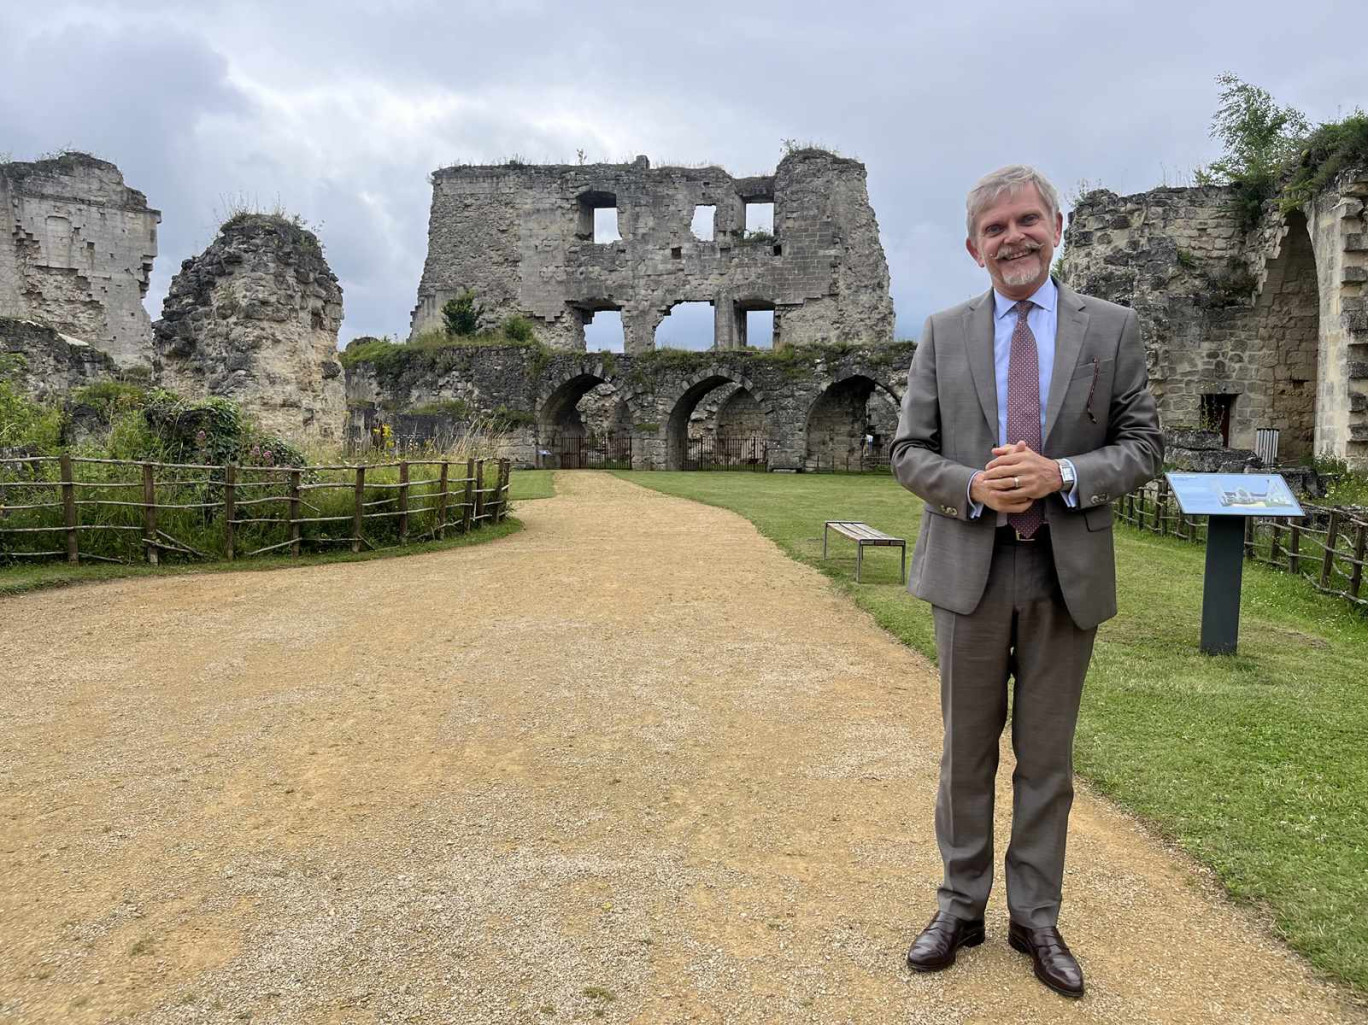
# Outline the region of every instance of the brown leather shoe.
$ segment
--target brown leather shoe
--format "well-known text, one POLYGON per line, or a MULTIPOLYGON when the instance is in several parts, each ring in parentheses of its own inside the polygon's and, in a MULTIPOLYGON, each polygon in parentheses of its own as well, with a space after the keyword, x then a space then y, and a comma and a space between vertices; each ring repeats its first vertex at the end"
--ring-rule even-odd
POLYGON ((929 972, 941 970, 955 964, 957 948, 964 946, 977 946, 985 941, 984 919, 964 920, 939 910, 913 942, 907 954, 907 963, 914 971, 929 972))
POLYGON ((1083 975, 1079 966, 1057 928, 1051 927, 1031 929, 1013 921, 1009 922, 1008 941, 1013 948, 1032 957, 1035 976, 1047 987, 1063 996, 1077 998, 1084 996, 1083 975))

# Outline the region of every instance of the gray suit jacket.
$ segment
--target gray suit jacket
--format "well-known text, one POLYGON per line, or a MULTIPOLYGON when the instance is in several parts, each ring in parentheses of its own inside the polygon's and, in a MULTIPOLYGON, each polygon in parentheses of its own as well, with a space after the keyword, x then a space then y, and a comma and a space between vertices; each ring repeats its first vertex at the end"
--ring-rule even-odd
MULTIPOLYGON (((1078 507, 1071 509, 1058 492, 1044 499, 1057 572, 1067 609, 1079 628, 1091 628, 1116 614, 1115 577, 1111 502, 1157 475, 1161 468, 1163 445, 1155 401, 1148 387, 1146 355, 1133 310, 1077 293, 1060 284, 1055 352, 1043 438, 1043 455, 1071 459, 1076 469, 1078 507)), ((929 317, 914 355, 890 459, 898 481, 926 502, 908 583, 909 591, 933 604, 965 615, 974 610, 986 589, 997 515, 987 506, 977 519, 970 519, 966 493, 971 476, 992 459, 998 428, 994 357, 993 292, 929 317)))

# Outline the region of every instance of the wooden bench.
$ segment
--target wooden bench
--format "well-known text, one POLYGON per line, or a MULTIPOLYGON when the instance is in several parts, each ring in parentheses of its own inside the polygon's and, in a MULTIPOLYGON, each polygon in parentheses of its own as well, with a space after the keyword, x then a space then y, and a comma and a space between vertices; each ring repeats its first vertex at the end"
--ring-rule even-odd
POLYGON ((906 543, 904 539, 888 535, 862 522, 854 521, 825 521, 823 539, 823 559, 827 558, 828 538, 828 531, 833 530, 857 543, 856 582, 860 582, 863 548, 868 547, 898 547, 900 551, 900 583, 905 581, 906 561, 906 543))

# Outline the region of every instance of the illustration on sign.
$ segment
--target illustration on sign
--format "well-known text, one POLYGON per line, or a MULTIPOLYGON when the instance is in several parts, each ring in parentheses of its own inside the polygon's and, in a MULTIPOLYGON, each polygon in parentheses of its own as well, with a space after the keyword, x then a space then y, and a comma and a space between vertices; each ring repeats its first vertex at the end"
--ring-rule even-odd
POLYGON ((1166 475, 1183 513, 1191 515, 1222 515, 1245 516, 1304 517, 1303 509, 1280 474, 1170 473, 1166 475))

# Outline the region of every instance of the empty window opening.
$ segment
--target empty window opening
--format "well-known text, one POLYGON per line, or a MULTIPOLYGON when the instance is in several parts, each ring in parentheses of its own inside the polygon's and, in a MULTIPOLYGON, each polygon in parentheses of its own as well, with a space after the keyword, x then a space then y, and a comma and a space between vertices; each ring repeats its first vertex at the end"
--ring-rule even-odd
POLYGON ((620 353, 624 352, 624 331, 621 312, 617 310, 601 310, 588 312, 585 327, 586 350, 590 352, 606 351, 620 353))
POLYGON ((695 238, 701 241, 715 241, 715 231, 716 205, 696 205, 691 225, 691 231, 695 238))
POLYGON ((776 243, 773 247, 773 254, 776 256, 782 256, 782 248, 781 244, 776 243))
POLYGON ((1236 396, 1229 394, 1203 394, 1201 398, 1200 411, 1200 426, 1204 429, 1220 432, 1223 446, 1229 447, 1231 414, 1236 396))
POLYGON ((655 342, 656 348, 670 348, 696 350, 706 350, 713 347, 715 336, 715 317, 712 303, 700 301, 678 302, 656 328, 655 342))
POLYGON ((615 193, 598 191, 589 191, 578 196, 577 235, 581 240, 602 243, 614 242, 620 239, 617 221, 617 201, 615 193))
POLYGON ((594 209, 594 220, 593 241, 598 244, 615 242, 621 239, 618 227, 618 212, 615 206, 594 209))
POLYGON ((774 237, 774 205, 773 201, 763 202, 754 202, 746 201, 745 206, 745 233, 747 237, 774 237))
POLYGON ((745 324, 745 343, 747 347, 753 348, 768 349, 773 347, 774 321, 774 310, 749 310, 744 312, 745 324))
POLYGON ((671 247, 671 257, 675 259, 682 259, 682 247, 671 247))

